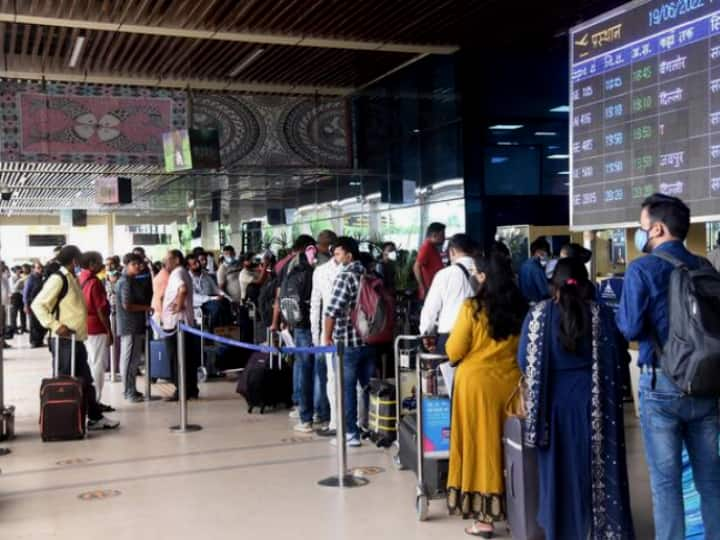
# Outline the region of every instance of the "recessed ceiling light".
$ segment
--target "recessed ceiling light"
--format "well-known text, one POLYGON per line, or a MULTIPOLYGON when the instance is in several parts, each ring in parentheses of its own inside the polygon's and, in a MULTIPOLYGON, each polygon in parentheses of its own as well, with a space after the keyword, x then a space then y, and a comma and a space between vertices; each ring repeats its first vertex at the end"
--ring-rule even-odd
POLYGON ((568 174, 569 176, 569 171, 561 171, 556 174, 561 175, 567 176, 568 174))
POLYGON ((502 146, 516 146, 520 143, 508 141, 499 141, 498 140, 497 145, 502 146))
POLYGON ((495 124, 497 125, 490 126, 489 129, 492 130, 516 130, 521 128, 525 126, 517 124, 495 124))
POLYGON ((28 178, 24 175, 21 175, 20 179, 19 180, 19 185, 22 186, 26 183, 27 179, 28 178))
POLYGON ((420 132, 420 130, 416 128, 412 130, 413 131, 411 132, 416 134, 420 132))
POLYGON ((229 77, 233 78, 240 74, 244 70, 264 52, 264 48, 258 48, 246 57, 234 68, 228 73, 229 77))
POLYGON ((547 159, 556 160, 561 160, 568 159, 570 155, 566 154, 551 154, 547 156, 547 159))
POLYGON ((536 133, 535 131, 535 136, 556 136, 557 134, 557 132, 549 131, 537 131, 536 133))
POLYGON ((567 105, 561 105, 550 109, 550 112, 561 113, 568 113, 569 111, 569 106, 567 105))
POLYGON ((79 58, 84 46, 86 39, 85 35, 79 35, 76 39, 74 45, 71 56, 69 62, 69 68, 75 68, 78 62, 79 58))
POLYGON ((508 157, 498 156, 492 156, 491 159, 491 164, 500 164, 508 161, 509 159, 508 157))

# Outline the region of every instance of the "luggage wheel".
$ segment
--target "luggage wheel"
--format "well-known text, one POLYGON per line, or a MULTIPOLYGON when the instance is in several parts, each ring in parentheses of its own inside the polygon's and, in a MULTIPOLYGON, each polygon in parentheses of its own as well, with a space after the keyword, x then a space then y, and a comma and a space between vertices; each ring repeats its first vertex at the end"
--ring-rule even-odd
POLYGON ((199 367, 197 371, 197 374, 198 382, 203 383, 207 381, 208 377, 208 373, 207 368, 203 367, 199 367))
POLYGON ((428 497, 423 494, 416 496, 416 509, 417 517, 418 521, 426 521, 428 518, 429 508, 429 504, 428 497))

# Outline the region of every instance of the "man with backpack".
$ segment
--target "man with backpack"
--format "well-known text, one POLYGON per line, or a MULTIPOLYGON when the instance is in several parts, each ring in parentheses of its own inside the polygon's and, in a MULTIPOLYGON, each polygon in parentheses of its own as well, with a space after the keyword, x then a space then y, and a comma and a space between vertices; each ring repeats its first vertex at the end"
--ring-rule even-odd
POLYGON ((720 328, 712 313, 717 313, 720 293, 720 277, 707 262, 692 254, 683 245, 690 227, 690 210, 679 198, 656 194, 643 201, 639 227, 635 234, 635 245, 640 252, 650 254, 631 263, 627 270, 617 317, 618 327, 628 340, 639 342, 639 364, 641 372, 639 387, 641 423, 652 489, 656 535, 657 540, 675 540, 685 538, 685 523, 681 457, 683 446, 687 449, 693 467, 695 484, 699 493, 706 538, 720 538, 720 473, 718 401, 720 394, 720 328))
POLYGON ((455 234, 448 243, 448 252, 451 264, 437 273, 428 292, 421 313, 420 334, 426 336, 437 334, 437 340, 427 337, 423 339, 426 349, 444 354, 447 340, 463 304, 467 299, 473 297, 477 291, 477 283, 474 276, 475 270, 475 264, 472 256, 475 246, 471 238, 465 234, 455 234))
POLYGON ((365 410, 367 410, 369 398, 368 385, 375 366, 375 348, 368 345, 361 335, 353 316, 357 308, 361 284, 365 269, 360 260, 359 247, 357 241, 349 237, 340 237, 335 248, 334 256, 341 269, 334 283, 329 304, 325 307, 324 334, 324 345, 337 344, 344 347, 344 375, 343 380, 345 411, 344 415, 347 444, 351 447, 361 446, 358 418, 358 403, 356 389, 358 382, 364 390, 363 395, 365 410))
MULTIPOLYGON (((310 303, 312 288, 312 279, 317 253, 315 242, 312 238, 301 235, 296 241, 293 247, 294 256, 282 269, 278 278, 280 284, 277 304, 284 323, 291 330, 296 347, 312 347, 312 337, 310 321, 310 303)), ((302 433, 312 433, 314 428, 319 429, 326 428, 329 420, 329 410, 320 417, 320 411, 315 411, 314 402, 314 378, 315 370, 314 355, 307 353, 298 353, 294 355, 293 376, 293 386, 299 414, 299 422, 293 430, 302 433)))
POLYGON ((105 366, 110 364, 110 348, 113 344, 113 336, 110 323, 110 305, 105 288, 97 275, 103 268, 103 260, 101 254, 97 252, 86 252, 81 256, 81 265, 82 270, 78 278, 87 308, 87 324, 88 336, 87 340, 88 362, 92 372, 97 399, 103 412, 114 412, 113 408, 108 405, 102 404, 101 399, 105 375, 105 366))
POLYGON ((42 325, 51 331, 51 347, 54 351, 56 344, 55 336, 59 337, 58 365, 59 374, 78 377, 82 382, 88 418, 88 430, 116 429, 120 423, 106 418, 97 400, 95 389, 92 383, 93 379, 87 360, 87 351, 84 344, 88 336, 87 321, 87 310, 82 291, 73 272, 75 267, 79 264, 82 254, 77 246, 70 245, 62 247, 55 259, 60 269, 48 277, 42 289, 32 303, 31 308, 42 325), (75 354, 76 373, 71 373, 71 338, 74 333, 76 339, 75 354))

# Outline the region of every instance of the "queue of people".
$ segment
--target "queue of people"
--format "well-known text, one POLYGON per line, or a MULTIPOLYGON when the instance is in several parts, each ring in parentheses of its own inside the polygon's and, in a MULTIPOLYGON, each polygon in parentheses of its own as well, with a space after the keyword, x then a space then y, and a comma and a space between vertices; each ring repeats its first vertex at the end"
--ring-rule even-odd
MULTIPOLYGON (((542 238, 531 243, 531 257, 515 275, 508 247, 497 242, 484 252, 465 234, 454 234, 446 243, 444 225, 431 223, 413 268, 421 304, 420 331, 425 349, 446 354, 454 368, 447 503, 450 513, 475 519, 465 533, 489 539, 507 515, 502 429, 514 399, 522 395, 526 446, 536 449, 538 461, 539 509, 536 519, 548 540, 591 538, 634 539, 624 438, 623 391, 628 383, 623 364, 628 340, 639 342, 641 424, 650 474, 657 539, 672 540, 685 537, 680 453, 685 445, 693 465, 707 538, 720 538, 720 474, 718 397, 693 397, 677 387, 661 363, 673 318, 667 299, 675 261, 691 270, 706 264, 683 246, 691 222, 688 208, 680 199, 657 194, 643 202, 635 244, 647 256, 629 265, 617 315, 600 303, 586 267, 592 253, 572 243, 563 247, 557 260, 550 261, 551 246, 542 238)), ((388 241, 377 258, 361 251, 357 240, 327 230, 314 237, 300 234, 287 255, 277 262, 273 254, 237 254, 233 246, 224 246, 219 266, 202 249, 186 254, 170 249, 161 265, 151 263, 140 248, 119 260, 65 245, 44 270, 41 264, 19 266, 7 288, 29 317, 30 344, 42 347, 45 329, 62 338, 75 334, 77 374, 84 378, 90 429, 115 429, 119 424, 104 415, 113 409, 100 401, 110 345, 119 343, 125 398, 132 403, 144 400, 136 385, 148 315, 169 334, 180 324, 198 325, 197 309, 210 314, 209 304, 252 304, 261 326, 289 335, 297 347, 344 345, 344 417, 348 446, 359 447, 366 428, 370 378, 376 375, 383 345, 370 340, 356 322, 362 287, 373 278, 394 294, 398 247, 388 241), (117 316, 117 329, 109 323, 113 308, 117 316)), ((294 431, 330 437, 336 434, 338 414, 333 355, 300 353, 293 358, 294 431)), ((198 399, 197 369, 201 353, 199 338, 185 332, 187 398, 198 399)), ((61 373, 69 374, 69 340, 50 340, 51 347, 59 346, 61 373)), ((177 357, 177 338, 165 337, 169 358, 177 357)), ((27 322, 14 318, 11 325, 25 332, 27 322)))

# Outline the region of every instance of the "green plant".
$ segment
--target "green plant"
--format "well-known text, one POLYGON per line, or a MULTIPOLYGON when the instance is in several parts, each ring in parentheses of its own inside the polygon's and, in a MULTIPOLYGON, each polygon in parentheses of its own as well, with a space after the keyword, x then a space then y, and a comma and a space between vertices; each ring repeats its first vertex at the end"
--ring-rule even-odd
POLYGON ((414 275, 413 269, 417 256, 417 251, 413 250, 412 252, 405 251, 401 251, 397 262, 396 285, 397 290, 401 291, 410 290, 414 290, 418 287, 414 275))

